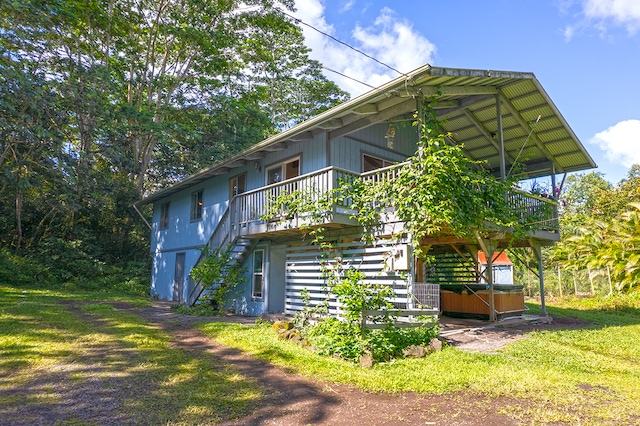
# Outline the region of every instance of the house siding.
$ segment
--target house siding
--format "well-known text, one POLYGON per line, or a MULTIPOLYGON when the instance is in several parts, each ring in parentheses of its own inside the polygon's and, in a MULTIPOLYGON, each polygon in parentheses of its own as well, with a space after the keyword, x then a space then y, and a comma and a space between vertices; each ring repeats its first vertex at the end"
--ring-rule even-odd
POLYGON ((337 138, 331 142, 331 165, 358 173, 362 171, 362 154, 364 153, 395 162, 402 162, 408 157, 414 154, 416 148, 417 132, 415 128, 409 124, 400 124, 396 126, 395 137, 391 146, 385 136, 388 124, 384 124, 374 125, 345 137, 337 138))
MULTIPOLYGON (((402 161, 415 151, 416 129, 409 125, 398 125, 392 147, 385 137, 386 122, 359 131, 350 136, 327 141, 327 131, 316 133, 311 140, 289 142, 286 149, 269 153, 262 159, 248 162, 245 166, 234 168, 230 172, 215 177, 154 203, 154 210, 151 242, 153 261, 153 267, 151 288, 152 294, 162 299, 172 300, 173 296, 174 277, 176 253, 185 252, 185 281, 183 299, 184 301, 193 285, 187 277, 200 256, 200 250, 208 241, 229 204, 229 179, 246 173, 246 191, 264 186, 266 182, 266 171, 269 166, 300 156, 300 174, 307 174, 331 165, 360 173, 362 153, 366 153, 391 161, 402 161), (190 221, 191 193, 203 190, 203 205, 202 220, 190 221), (159 229, 161 204, 169 203, 169 226, 165 229, 159 229)), ((268 254, 269 272, 263 300, 255 300, 251 298, 250 262, 251 256, 247 256, 247 282, 235 297, 234 308, 245 315, 255 315, 265 312, 279 313, 285 311, 285 245, 269 247, 268 254)))

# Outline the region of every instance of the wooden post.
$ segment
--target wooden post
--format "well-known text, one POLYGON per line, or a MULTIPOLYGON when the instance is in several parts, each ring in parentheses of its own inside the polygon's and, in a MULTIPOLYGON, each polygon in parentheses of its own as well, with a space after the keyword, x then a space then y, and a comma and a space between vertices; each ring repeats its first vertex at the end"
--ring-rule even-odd
POLYGON ((607 276, 610 290, 609 295, 611 295, 613 291, 611 278, 610 274, 610 270, 608 265, 607 267, 607 276))
POLYGON ((559 291, 560 297, 563 297, 562 281, 561 276, 561 269, 559 265, 558 268, 558 279, 559 291))
POLYGON ((544 316, 547 316, 545 297, 544 281, 543 266, 543 260, 540 243, 531 239, 530 242, 531 248, 534 254, 538 261, 538 271, 540 286, 541 314, 544 316))
POLYGON ((495 293, 494 289, 492 264, 493 262, 493 255, 497 249, 498 241, 483 238, 477 233, 475 234, 480 246, 484 253, 487 260, 487 267, 488 273, 486 276, 489 289, 489 321, 496 322, 495 299, 495 293))
POLYGON ((590 283, 590 289, 591 295, 594 295, 595 293, 595 289, 594 287, 592 274, 590 269, 588 266, 588 272, 590 283))
POLYGON ((506 173, 505 152, 503 132, 502 119, 501 111, 500 96, 496 94, 496 108, 497 122, 498 138, 500 161, 500 172, 501 180, 504 181, 506 180, 506 173))

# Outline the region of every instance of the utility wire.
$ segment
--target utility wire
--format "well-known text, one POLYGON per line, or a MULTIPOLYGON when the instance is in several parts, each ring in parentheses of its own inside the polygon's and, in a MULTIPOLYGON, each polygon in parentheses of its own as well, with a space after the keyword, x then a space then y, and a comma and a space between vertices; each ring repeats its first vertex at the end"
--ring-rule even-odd
MULTIPOLYGON (((302 20, 291 15, 286 12, 282 11, 283 14, 293 19, 297 23, 304 25, 333 40, 359 53, 383 66, 388 68, 391 70, 396 72, 401 75, 406 75, 406 74, 384 63, 372 56, 352 46, 347 43, 342 41, 331 35, 303 21, 302 20)), ((373 87, 367 84, 366 84, 368 87, 373 87)))
POLYGON ((357 79, 344 74, 340 72, 327 67, 323 65, 322 64, 322 68, 328 71, 332 72, 341 76, 345 78, 349 79, 373 89, 375 89, 375 86, 373 86, 367 83, 361 81, 357 79))

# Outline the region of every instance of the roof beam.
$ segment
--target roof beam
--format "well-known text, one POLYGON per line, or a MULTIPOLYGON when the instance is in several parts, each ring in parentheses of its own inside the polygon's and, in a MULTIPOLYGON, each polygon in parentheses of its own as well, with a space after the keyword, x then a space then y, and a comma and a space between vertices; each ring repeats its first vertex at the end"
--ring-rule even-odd
POLYGON ((378 122, 389 120, 406 113, 409 111, 415 111, 416 107, 416 99, 409 99, 383 110, 376 114, 370 115, 343 127, 330 132, 329 137, 330 140, 343 136, 369 126, 378 122))
POLYGON ((266 155, 266 151, 261 151, 258 151, 250 153, 243 157, 247 160, 255 160, 264 158, 266 155))
POLYGON ((299 133, 291 136, 287 139, 295 142, 309 140, 313 139, 314 136, 312 131, 307 131, 305 132, 299 133))
MULTIPOLYGON (((507 98, 501 93, 499 95, 499 100, 503 103, 505 107, 510 113, 513 117, 522 127, 528 133, 532 130, 530 125, 526 122, 507 98)), ((531 138, 539 149, 543 152, 547 159, 555 163, 553 156, 539 139, 535 133, 531 131, 531 138)), ((564 168, 558 167, 557 172, 564 172, 564 168)))
MULTIPOLYGON (((462 111, 465 116, 478 131, 483 135, 485 139, 489 141, 491 145, 495 148, 497 153, 500 154, 500 148, 497 142, 495 141, 493 136, 482 124, 471 112, 466 109, 462 110, 462 111)), ((507 152, 505 150, 505 154, 512 165, 515 161, 514 158, 507 152)))
POLYGON ((340 127, 343 125, 343 121, 341 119, 335 118, 337 119, 332 119, 318 125, 319 128, 326 130, 332 130, 340 127))
POLYGON ((287 144, 286 141, 282 141, 269 145, 263 147, 263 150, 270 152, 273 152, 282 150, 287 148, 287 144))
POLYGON ((459 96, 482 95, 494 95, 498 93, 498 90, 492 86, 442 86, 438 87, 430 86, 423 86, 421 89, 422 95, 427 96, 459 96))
POLYGON ((369 115, 374 114, 378 112, 378 109, 377 104, 373 103, 374 104, 366 104, 358 107, 353 110, 354 113, 360 115, 369 115))

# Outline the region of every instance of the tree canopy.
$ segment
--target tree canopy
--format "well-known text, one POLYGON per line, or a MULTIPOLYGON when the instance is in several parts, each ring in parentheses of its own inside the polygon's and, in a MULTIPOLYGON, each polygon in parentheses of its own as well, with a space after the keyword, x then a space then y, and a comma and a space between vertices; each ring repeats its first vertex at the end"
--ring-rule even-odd
POLYGON ((282 12, 293 9, 293 0, 94 0, 85 2, 25 0, 0 3, 0 241, 3 246, 27 253, 52 253, 73 245, 75 253, 84 253, 91 264, 145 258, 147 232, 130 207, 141 196, 169 184, 260 141, 345 99, 348 95, 322 75, 320 63, 309 59, 300 28, 282 12))

